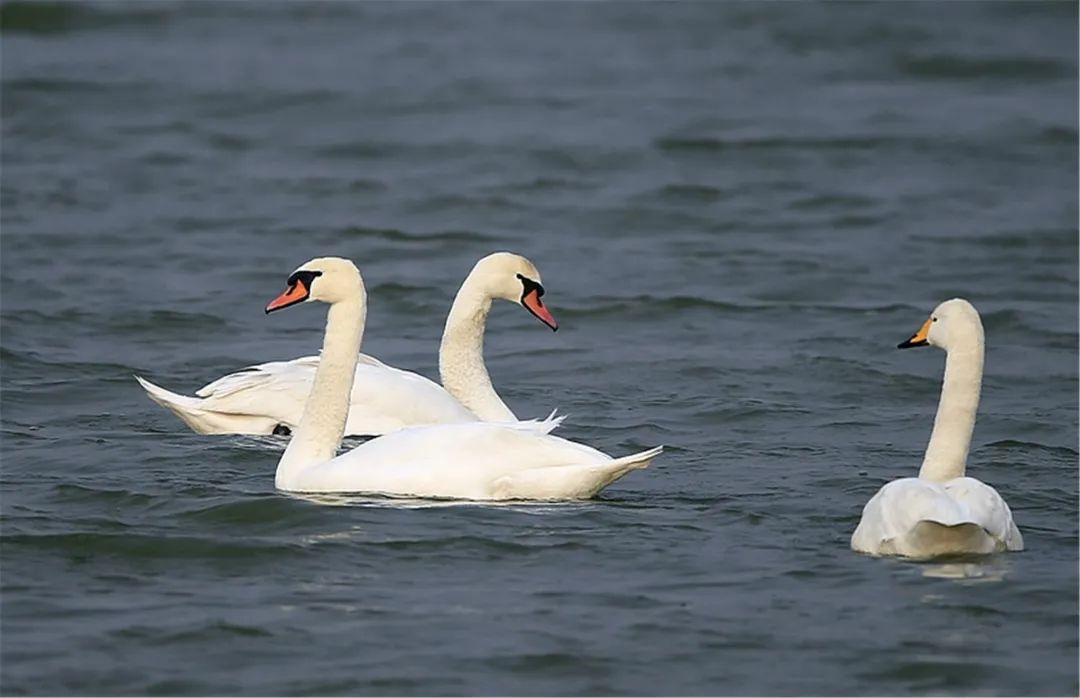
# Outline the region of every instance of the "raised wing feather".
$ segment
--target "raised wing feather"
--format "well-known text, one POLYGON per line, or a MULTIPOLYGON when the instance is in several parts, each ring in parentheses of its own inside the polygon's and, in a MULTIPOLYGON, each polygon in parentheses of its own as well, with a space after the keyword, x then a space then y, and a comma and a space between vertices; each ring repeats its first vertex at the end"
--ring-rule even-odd
POLYGON ((964 477, 945 482, 944 488, 954 500, 966 510, 968 519, 978 524, 988 532, 992 537, 1005 543, 1007 550, 1023 550, 1022 537, 1015 523, 1009 506, 994 488, 974 478, 964 477))
POLYGON ((896 554, 919 556, 920 547, 927 544, 925 523, 947 527, 977 526, 1000 547, 1012 550, 1023 549, 1022 539, 1006 503, 994 489, 975 479, 964 477, 941 484, 916 478, 904 478, 885 484, 864 507, 862 518, 851 540, 853 549, 874 554, 896 554))

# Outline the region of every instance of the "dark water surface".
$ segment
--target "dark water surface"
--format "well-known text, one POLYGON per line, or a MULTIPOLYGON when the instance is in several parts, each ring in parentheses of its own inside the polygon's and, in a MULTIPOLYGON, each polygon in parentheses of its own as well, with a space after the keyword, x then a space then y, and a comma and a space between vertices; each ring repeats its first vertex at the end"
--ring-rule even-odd
POLYGON ((1077 694, 1077 14, 1076 3, 642 4, 109 3, 72 5, 4 2, 2 19, 2 565, 0 678, 3 694, 1077 694), (521 310, 500 303, 490 320, 486 352, 495 384, 520 416, 539 416, 556 406, 571 416, 559 433, 618 455, 663 442, 668 452, 588 503, 535 506, 304 500, 275 493, 272 478, 282 439, 196 436, 142 395, 132 372, 185 392, 244 364, 313 353, 325 315, 312 307, 266 318, 261 310, 295 266, 315 255, 344 254, 359 263, 372 294, 365 350, 389 362, 434 376, 439 332, 453 292, 476 258, 499 248, 525 253, 540 267, 561 332, 552 334, 521 310), (944 566, 865 558, 847 549, 863 503, 887 480, 915 473, 933 421, 944 358, 938 350, 895 351, 943 298, 968 296, 984 315, 988 369, 968 472, 998 488, 1010 503, 1029 547, 1024 553, 944 566))

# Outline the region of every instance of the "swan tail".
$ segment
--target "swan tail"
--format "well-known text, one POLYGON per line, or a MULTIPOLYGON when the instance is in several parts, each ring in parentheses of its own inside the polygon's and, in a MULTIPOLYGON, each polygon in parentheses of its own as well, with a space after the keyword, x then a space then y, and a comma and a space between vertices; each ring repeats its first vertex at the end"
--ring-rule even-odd
POLYGON ((919 557, 932 557, 968 554, 986 554, 1005 549, 984 527, 972 521, 946 523, 927 519, 918 522, 911 531, 908 537, 908 544, 911 549, 918 552, 919 557))
POLYGON ((202 400, 172 392, 145 379, 138 375, 134 375, 135 379, 146 392, 149 398, 161 406, 176 412, 181 411, 199 410, 202 400))
POLYGON ((652 460, 664 450, 659 446, 648 450, 615 459, 581 465, 554 466, 530 469, 498 478, 493 484, 493 493, 496 499, 563 500, 590 498, 631 471, 648 467, 652 460))
POLYGON ((652 460, 662 453, 664 448, 663 446, 658 446, 647 450, 615 459, 603 465, 607 468, 617 467, 622 469, 620 475, 635 469, 643 469, 648 467, 652 460))
POLYGON ((647 450, 626 456, 621 457, 594 467, 600 477, 594 484, 594 488, 588 496, 592 497, 604 488, 621 478, 632 471, 647 468, 655 458, 663 452, 663 446, 658 446, 647 450))
POLYGON ((204 399, 182 395, 163 388, 135 374, 135 378, 151 400, 172 412, 196 433, 207 435, 212 434, 271 434, 276 426, 273 419, 221 412, 204 408, 204 399))

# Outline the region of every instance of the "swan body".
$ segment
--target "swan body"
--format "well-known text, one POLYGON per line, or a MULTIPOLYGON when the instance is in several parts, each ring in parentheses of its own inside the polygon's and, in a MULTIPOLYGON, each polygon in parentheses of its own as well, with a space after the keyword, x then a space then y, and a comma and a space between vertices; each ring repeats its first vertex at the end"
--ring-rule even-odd
MULTIPOLYGON (((355 371, 345 431, 347 435, 380 435, 410 426, 485 421, 517 421, 516 417, 494 390, 483 359, 483 338, 486 320, 493 299, 505 299, 522 305, 554 330, 558 325, 540 299, 543 293, 537 268, 522 256, 498 252, 480 260, 460 288, 446 322, 439 355, 440 373, 446 388, 416 373, 391 367, 372 357, 361 354, 355 371)), ((222 377, 200 388, 193 398, 170 391, 139 376, 134 376, 152 400, 173 412, 194 431, 201 434, 268 434, 294 430, 299 424, 320 358, 308 356, 288 361, 277 361, 254 365, 222 377)))
POLYGON ((659 447, 616 459, 594 449, 549 434, 562 418, 551 418, 535 424, 474 422, 408 428, 373 439, 350 451, 337 456, 349 407, 350 381, 359 352, 366 313, 366 296, 360 275, 351 262, 338 258, 319 258, 304 264, 290 277, 288 290, 267 306, 267 313, 304 301, 319 300, 330 304, 322 354, 302 419, 278 465, 274 482, 278 489, 296 492, 362 492, 397 496, 489 500, 556 500, 589 498, 630 471, 647 467, 663 448, 659 447))
POLYGON ((1023 549, 1022 537, 1003 498, 991 487, 974 478, 958 477, 940 484, 914 477, 899 479, 886 484, 865 506, 860 524, 852 538, 852 548, 860 552, 916 558, 927 558, 959 554, 982 554, 1023 549))
POLYGON ((469 424, 439 425, 405 429, 373 439, 340 456, 287 477, 279 476, 275 484, 279 489, 297 492, 361 492, 398 496, 476 500, 541 500, 586 499, 632 470, 646 467, 661 449, 652 449, 616 460, 596 449, 546 433, 555 425, 548 424, 544 431, 503 424, 477 422, 469 424))
POLYGON ((899 479, 886 484, 865 505, 860 522, 851 539, 851 549, 873 555, 890 555, 923 559, 949 555, 980 554, 1023 550, 1023 540, 1006 502, 993 487, 965 475, 966 463, 980 395, 984 355, 984 339, 981 321, 975 308, 965 299, 953 299, 940 304, 919 331, 908 340, 900 344, 900 348, 931 345, 943 347, 947 353, 945 376, 935 424, 918 477, 899 479))

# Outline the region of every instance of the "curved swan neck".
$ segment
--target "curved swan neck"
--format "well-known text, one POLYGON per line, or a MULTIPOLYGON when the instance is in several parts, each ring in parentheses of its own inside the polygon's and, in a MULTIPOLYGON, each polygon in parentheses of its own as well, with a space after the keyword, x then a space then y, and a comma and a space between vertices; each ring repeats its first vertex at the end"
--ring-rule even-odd
POLYGON ((516 421, 516 417, 498 395, 491 382, 483 356, 483 343, 486 320, 491 308, 492 298, 482 287, 482 281, 476 277, 475 272, 466 279, 455 298, 446 322, 439 352, 440 380, 447 391, 483 421, 516 421))
POLYGON ((278 465, 275 479, 277 488, 290 490, 290 483, 302 470, 334 458, 343 437, 350 404, 350 397, 366 319, 366 293, 361 281, 359 294, 352 298, 334 303, 329 307, 322 351, 311 391, 308 397, 300 423, 278 465))
POLYGON ((984 360, 984 339, 981 326, 975 326, 975 331, 956 346, 948 350, 941 395, 932 433, 919 474, 920 478, 941 482, 964 476, 967 457, 972 437, 980 395, 984 360))

